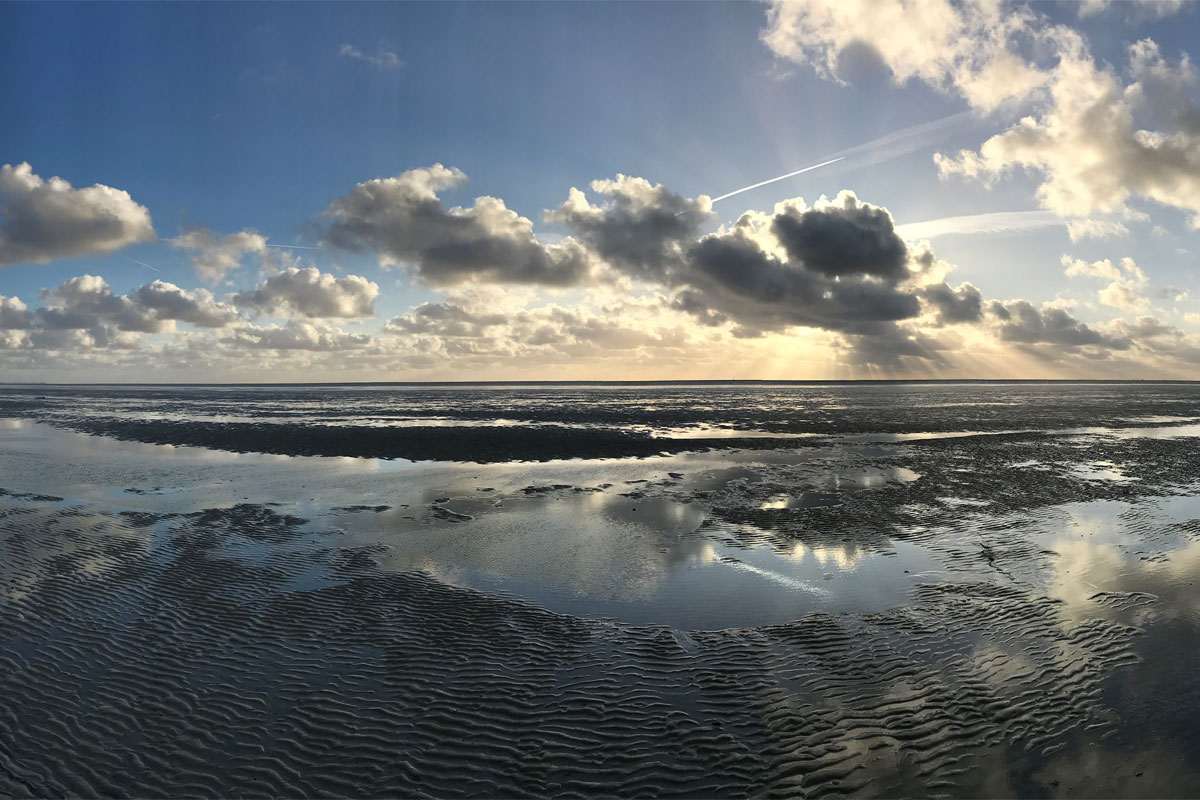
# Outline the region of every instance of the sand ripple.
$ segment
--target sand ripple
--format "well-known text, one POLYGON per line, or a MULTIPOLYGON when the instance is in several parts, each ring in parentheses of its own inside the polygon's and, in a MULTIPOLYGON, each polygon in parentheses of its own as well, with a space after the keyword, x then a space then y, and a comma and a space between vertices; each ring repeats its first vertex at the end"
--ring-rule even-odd
MULTIPOLYGON (((440 583, 425 573, 388 574, 374 566, 380 547, 339 547, 334 537, 307 534, 304 521, 255 504, 175 516, 93 513, 43 501, 0 499, 0 579, 0 794, 8 796, 585 796, 841 796, 984 792, 976 766, 997 747, 1052 753, 1081 727, 1112 725, 1100 693, 1105 675, 1131 662, 1137 629, 1105 619, 1068 620, 1055 600, 998 582, 920 585, 910 606, 874 615, 810 615, 789 624, 741 630, 683 632, 575 618, 440 583)), ((1105 603, 1142 603, 1145 597, 1113 597, 1105 603)))

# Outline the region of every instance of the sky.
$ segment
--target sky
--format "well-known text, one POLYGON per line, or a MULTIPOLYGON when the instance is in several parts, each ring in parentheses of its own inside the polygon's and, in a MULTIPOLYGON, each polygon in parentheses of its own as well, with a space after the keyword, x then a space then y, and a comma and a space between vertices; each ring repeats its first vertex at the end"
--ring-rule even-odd
POLYGON ((1200 225, 1200 82, 1189 51, 1200 38, 1200 5, 1178 2, 1013 3, 882 0, 760 3, 0 4, 0 345, 0 381, 283 381, 952 378, 1200 378, 1200 289, 1194 277, 1200 225))

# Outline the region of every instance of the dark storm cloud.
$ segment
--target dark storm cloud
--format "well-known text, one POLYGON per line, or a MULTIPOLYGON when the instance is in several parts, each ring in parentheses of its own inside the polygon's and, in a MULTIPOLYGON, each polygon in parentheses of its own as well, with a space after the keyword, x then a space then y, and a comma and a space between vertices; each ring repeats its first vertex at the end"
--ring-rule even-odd
POLYGON ((148 210, 135 202, 127 192, 100 184, 78 189, 58 176, 45 180, 34 173, 28 163, 0 165, 0 265, 25 262, 44 263, 58 258, 107 253, 135 243, 152 239, 155 235, 148 210))
POLYGON ((327 243, 346 250, 375 253, 383 266, 411 265, 427 283, 438 286, 452 285, 474 279, 499 283, 567 286, 583 282, 589 271, 589 261, 584 247, 569 239, 559 244, 545 244, 534 235, 531 221, 508 209, 502 200, 492 197, 477 197, 472 208, 445 208, 436 192, 465 183, 466 177, 461 171, 436 164, 428 168, 410 170, 398 176, 361 182, 348 194, 333 201, 324 213, 324 238, 327 243))
POLYGON ((983 313, 983 302, 981 293, 976 287, 969 283, 962 284, 956 289, 943 282, 923 289, 921 295, 937 312, 938 324, 976 323, 981 320, 983 313))

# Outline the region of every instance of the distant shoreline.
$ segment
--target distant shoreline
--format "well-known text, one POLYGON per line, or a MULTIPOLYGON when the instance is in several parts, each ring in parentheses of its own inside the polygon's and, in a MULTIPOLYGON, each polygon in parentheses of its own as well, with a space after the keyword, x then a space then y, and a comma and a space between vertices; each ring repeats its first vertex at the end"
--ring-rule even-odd
POLYGON ((841 386, 868 385, 892 386, 909 385, 1081 385, 1200 385, 1200 380, 1166 379, 1012 379, 990 378, 955 378, 951 379, 878 379, 780 380, 736 379, 655 380, 515 380, 493 381, 384 381, 266 382, 0 382, 0 387, 280 387, 481 387, 564 386, 841 386))

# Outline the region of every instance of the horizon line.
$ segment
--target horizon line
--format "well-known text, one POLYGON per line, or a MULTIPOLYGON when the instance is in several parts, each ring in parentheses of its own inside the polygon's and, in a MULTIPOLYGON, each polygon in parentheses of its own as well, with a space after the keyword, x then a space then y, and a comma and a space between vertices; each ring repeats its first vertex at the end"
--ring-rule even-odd
POLYGON ((906 379, 643 379, 621 380, 481 380, 375 381, 283 381, 180 382, 112 381, 32 382, 0 381, 0 387, 274 387, 402 386, 566 386, 611 385, 615 386, 758 385, 819 385, 990 384, 1016 384, 1179 385, 1200 384, 1200 379, 1132 378, 1113 379, 1103 378, 910 378, 906 379))

